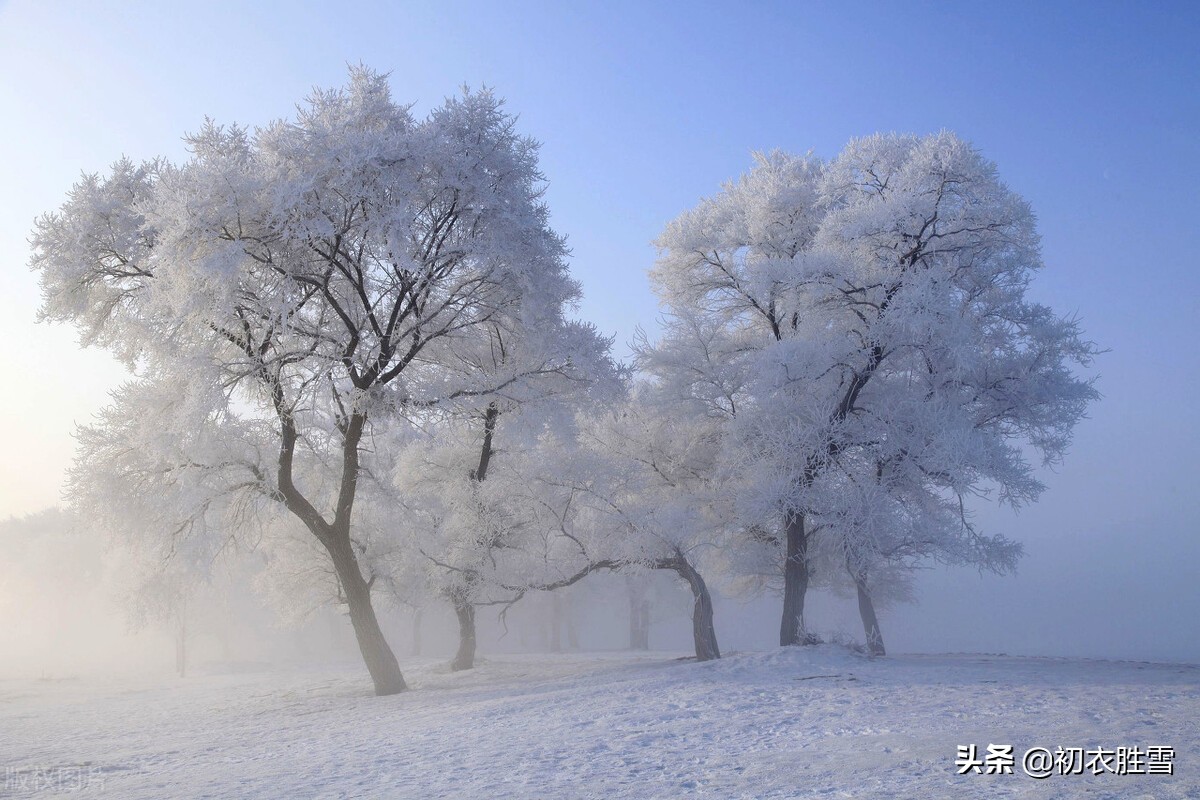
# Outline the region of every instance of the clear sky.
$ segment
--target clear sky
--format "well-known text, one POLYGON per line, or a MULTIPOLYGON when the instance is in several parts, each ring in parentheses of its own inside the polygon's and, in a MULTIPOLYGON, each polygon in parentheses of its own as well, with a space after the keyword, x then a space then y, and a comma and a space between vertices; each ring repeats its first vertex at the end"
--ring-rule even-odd
POLYGON ((637 324, 653 330, 658 310, 644 275, 656 256, 650 242, 666 222, 748 167, 752 150, 779 148, 834 156, 849 138, 878 131, 926 133, 949 128, 975 143, 1038 214, 1047 266, 1032 292, 1059 310, 1078 314, 1089 336, 1111 350, 1096 367, 1103 394, 1042 502, 1018 515, 981 511, 983 524, 1026 542, 1029 554, 1020 576, 999 581, 958 573, 930 575, 921 609, 895 614, 901 635, 915 648, 954 628, 963 649, 990 646, 996 630, 1034 617, 1047 624, 996 650, 1200 659, 1200 501, 1196 409, 1200 360, 1200 201, 1200 3, 937 3, 525 3, 73 2, 14 0, 0 5, 0 342, 0 418, 6 429, 0 454, 0 518, 58 503, 75 423, 87 422, 122 376, 103 353, 78 351, 72 331, 34 323, 39 291, 29 270, 27 238, 35 216, 57 207, 80 172, 102 170, 117 157, 183 156, 181 136, 208 117, 254 125, 288 114, 311 87, 341 85, 349 62, 391 72, 395 97, 425 111, 463 84, 492 86, 520 116, 523 131, 540 139, 554 227, 568 235, 586 298, 579 313, 617 337, 621 353, 637 324))

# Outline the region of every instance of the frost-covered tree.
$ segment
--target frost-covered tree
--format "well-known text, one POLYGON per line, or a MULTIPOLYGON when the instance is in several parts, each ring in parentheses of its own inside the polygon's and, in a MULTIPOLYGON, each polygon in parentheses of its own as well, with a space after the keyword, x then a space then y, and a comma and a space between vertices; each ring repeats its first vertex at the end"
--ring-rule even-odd
POLYGON ((455 671, 473 667, 476 644, 476 604, 501 603, 514 586, 527 587, 544 578, 541 571, 522 574, 511 556, 498 563, 496 550, 510 555, 532 549, 541 553, 545 537, 520 504, 531 502, 526 487, 546 462, 541 443, 557 429, 572 428, 576 409, 589 407, 618 389, 618 369, 609 356, 610 340, 598 335, 593 326, 573 321, 546 319, 537 328, 514 336, 496 329, 470 359, 462 358, 461 369, 492 376, 491 382, 500 388, 475 405, 467 402, 429 422, 434 435, 407 447, 408 455, 393 468, 396 486, 422 486, 402 501, 410 514, 405 524, 425 534, 420 552, 433 572, 427 583, 453 605, 459 625, 460 646, 451 666, 455 671), (537 368, 549 362, 564 366, 550 373, 537 368))
MULTIPOLYGON (((393 516, 392 524, 412 531, 415 548, 396 552, 388 562, 389 570, 418 571, 427 596, 439 598, 453 606, 459 627, 459 646, 450 666, 454 671, 469 669, 475 665, 477 605, 499 602, 512 595, 509 586, 524 579, 519 568, 512 568, 509 551, 524 550, 531 530, 529 515, 521 502, 515 499, 517 474, 511 457, 495 461, 500 412, 492 405, 478 418, 441 420, 436 435, 408 447, 393 469, 395 483, 409 488, 401 502, 402 513, 393 516)), ((517 457, 521 457, 522 443, 513 442, 517 457)))
POLYGON ((918 470, 906 471, 880 461, 866 464, 846 456, 815 481, 812 505, 827 511, 810 519, 810 537, 814 545, 809 561, 815 565, 815 583, 846 591, 857 600, 868 652, 874 656, 886 653, 876 605, 912 599, 912 574, 927 562, 970 566, 1002 575, 1013 570, 1021 553, 1020 545, 1001 535, 988 535, 975 530, 958 498, 941 490, 918 470))
POLYGON ((564 241, 548 227, 535 142, 516 133, 514 120, 490 92, 466 92, 419 120, 391 99, 384 75, 356 68, 346 89, 315 92, 291 119, 253 131, 208 123, 187 141, 192 155, 185 163, 119 161, 108 176, 84 176, 59 212, 41 218, 33 235, 33 267, 41 273, 45 318, 76 323, 84 342, 113 349, 138 376, 92 430, 108 460, 79 462, 81 472, 115 468, 101 505, 135 502, 175 517, 156 497, 175 492, 185 497, 182 524, 168 519, 161 530, 181 535, 225 527, 202 524, 207 514, 234 511, 242 520, 284 511, 300 522, 328 558, 378 694, 398 692, 406 685, 370 602, 374 576, 360 562, 369 549, 356 522, 361 478, 375 435, 407 418, 462 400, 479 401, 527 376, 565 371, 565 362, 522 362, 507 373, 462 368, 497 331, 512 334, 557 322, 579 289, 566 270, 564 241))
POLYGON ((622 401, 590 406, 578 412, 575 425, 559 425, 545 432, 528 454, 526 466, 513 476, 510 498, 528 515, 521 524, 530 534, 523 547, 505 546, 495 554, 512 576, 502 586, 517 593, 508 604, 532 590, 549 591, 566 588, 600 569, 623 571, 635 579, 647 570, 666 570, 686 584, 693 597, 693 630, 697 659, 719 658, 711 596, 700 570, 717 548, 722 530, 722 509, 711 481, 714 441, 699 434, 701 427, 674 419, 659 408, 648 387, 637 387, 622 401))
POLYGON ((711 491, 713 442, 697 435, 697 427, 657 413, 640 390, 631 399, 603 404, 584 403, 573 415, 534 413, 484 416, 482 425, 437 437, 437 447, 414 447, 400 468, 401 482, 420 487, 405 503, 414 520, 402 523, 422 533, 422 553, 434 567, 428 581, 460 608, 460 646, 452 668, 465 669, 473 663, 475 608, 482 606, 510 607, 530 593, 563 590, 601 569, 626 571, 667 570, 687 584, 694 598, 693 628, 698 659, 720 657, 712 617, 712 600, 699 568, 712 554, 723 527, 711 491))
POLYGON ((479 417, 442 420, 436 436, 408 447, 394 469, 396 484, 411 487, 402 502, 403 513, 392 522, 415 532, 416 549, 397 552, 389 562, 390 569, 412 570, 415 564, 424 570, 421 582, 428 594, 442 598, 453 606, 459 627, 459 647, 450 665, 455 671, 474 667, 477 641, 475 617, 480 606, 510 606, 531 590, 549 590, 560 585, 564 569, 578 569, 573 556, 562 557, 558 526, 547 518, 545 483, 558 460, 550 448, 561 443, 543 423, 523 418, 517 408, 503 414, 498 404, 491 404, 479 417))
MULTIPOLYGON (((605 479, 588 481, 588 473, 580 475, 579 487, 595 510, 596 528, 605 533, 607 540, 594 546, 606 552, 608 560, 623 566, 669 571, 686 584, 693 597, 693 637, 697 660, 720 659, 711 594, 701 571, 722 547, 729 520, 728 498, 715 470, 720 442, 719 429, 701 408, 682 406, 645 384, 637 386, 625 403, 609 413, 596 416, 581 432, 582 450, 590 465, 605 465, 605 479)), ((631 595, 631 616, 637 612, 642 636, 646 633, 648 612, 635 611, 637 601, 631 595)))
POLYGON ((823 520, 852 516, 855 494, 823 489, 823 477, 856 475, 862 462, 904 473, 903 485, 955 499, 993 489, 1000 499, 1017 505, 1035 499, 1042 490, 1026 451, 1052 463, 1064 454, 1073 427, 1097 394, 1089 382, 1071 374, 1073 365, 1087 365, 1096 351, 1073 322, 1026 298, 1026 287, 1042 265, 1033 215, 1026 203, 999 181, 994 166, 952 133, 924 137, 880 135, 852 141, 833 162, 778 153, 757 157, 754 169, 670 224, 657 242, 663 252, 651 279, 669 314, 663 338, 641 350, 642 364, 670 391, 704 405, 726 420, 726 469, 742 477, 741 528, 778 546, 784 590, 781 645, 804 641, 803 613, 815 527, 823 520))

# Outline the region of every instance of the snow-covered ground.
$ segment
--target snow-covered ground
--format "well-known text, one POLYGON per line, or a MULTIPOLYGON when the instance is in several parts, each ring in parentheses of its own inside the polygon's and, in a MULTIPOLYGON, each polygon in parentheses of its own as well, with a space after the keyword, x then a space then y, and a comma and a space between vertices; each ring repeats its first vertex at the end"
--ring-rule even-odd
POLYGON ((452 674, 432 660, 404 664, 414 691, 387 698, 371 697, 367 678, 356 665, 200 674, 190 678, 0 680, 0 795, 135 798, 453 798, 860 797, 979 797, 1200 798, 1200 666, 968 655, 892 657, 871 661, 834 646, 738 654, 704 665, 658 653, 491 657, 473 672, 452 674), (1095 748, 1174 747, 1173 775, 1054 775, 1038 781, 1022 773, 1022 754, 1034 746, 1095 748), (1014 774, 956 774, 956 746, 972 744, 983 758, 989 744, 1012 744, 1016 755, 1014 774))

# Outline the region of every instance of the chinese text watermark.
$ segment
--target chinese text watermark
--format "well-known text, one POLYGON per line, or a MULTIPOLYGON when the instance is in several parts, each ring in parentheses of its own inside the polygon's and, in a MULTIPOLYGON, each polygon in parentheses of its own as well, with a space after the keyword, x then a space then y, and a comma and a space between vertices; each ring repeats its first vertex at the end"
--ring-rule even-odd
POLYGON ((1053 750, 1037 746, 1028 748, 1018 760, 1012 744, 988 744, 982 754, 977 744, 957 745, 955 765, 958 774, 1013 774, 1017 768, 1032 778, 1044 779, 1054 775, 1173 775, 1175 751, 1173 747, 1159 745, 1106 748, 1058 747, 1053 750))
POLYGON ((5 767, 4 788, 9 791, 33 791, 50 790, 62 792, 82 790, 88 788, 103 788, 104 782, 103 770, 99 766, 81 765, 47 767, 34 766, 18 767, 5 767))

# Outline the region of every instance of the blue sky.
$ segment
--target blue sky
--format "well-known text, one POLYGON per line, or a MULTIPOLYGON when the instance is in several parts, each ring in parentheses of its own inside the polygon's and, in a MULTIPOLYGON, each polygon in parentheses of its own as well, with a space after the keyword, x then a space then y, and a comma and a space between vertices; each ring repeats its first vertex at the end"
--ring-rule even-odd
MULTIPOLYGON (((1081 318, 1089 337, 1111 350, 1096 366, 1103 395, 1041 503, 1018 516, 984 510, 981 520, 1026 542, 1030 555, 1022 576, 999 583, 970 577, 980 603, 1043 603, 1103 609, 1116 631, 1148 639, 1136 651, 1200 659, 1200 634, 1192 620, 1200 606, 1195 402, 1198 383, 1200 200, 1200 3, 595 3, 123 3, 14 0, 0 6, 0 186, 0 241, 4 281, 0 299, 1 366, 13 382, 0 398, 12 445, 0 459, 0 516, 31 512, 56 501, 75 422, 86 422, 121 376, 101 353, 76 353, 72 332, 33 324, 38 299, 25 241, 36 215, 56 207, 81 170, 101 170, 118 156, 183 155, 180 136, 209 117, 253 125, 287 114, 311 87, 344 83, 348 62, 391 72, 395 96, 424 112, 463 84, 492 86, 520 117, 522 130, 540 140, 554 226, 569 238, 586 297, 579 314, 616 336, 620 353, 637 325, 654 329, 657 310, 644 275, 656 256, 650 242, 667 222, 749 166, 751 150, 779 148, 834 156, 849 138, 874 132, 955 130, 997 163, 1001 177, 1032 204, 1039 218, 1047 267, 1032 289, 1034 296, 1081 318), (1075 560, 1079 586, 1065 594, 1043 570, 1046 563, 1075 560), (1135 576, 1136 614, 1100 589, 1135 576), (1154 607, 1181 624, 1144 628, 1154 607)), ((961 597, 961 576, 931 576, 927 597, 961 597)))

